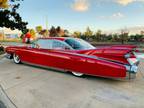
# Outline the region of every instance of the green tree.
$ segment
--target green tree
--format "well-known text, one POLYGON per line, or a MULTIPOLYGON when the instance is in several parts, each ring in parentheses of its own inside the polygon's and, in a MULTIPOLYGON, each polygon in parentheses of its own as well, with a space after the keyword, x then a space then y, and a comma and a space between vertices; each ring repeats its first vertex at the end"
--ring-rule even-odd
POLYGON ((36 37, 36 33, 34 29, 30 29, 29 32, 31 35, 34 40, 36 37))
POLYGON ((49 31, 51 37, 57 37, 57 31, 55 27, 53 25, 49 31))
POLYGON ((96 35, 96 40, 99 41, 101 40, 102 32, 101 30, 97 30, 96 35))
POLYGON ((45 29, 44 29, 38 34, 40 34, 44 37, 49 37, 49 31, 45 29))
POLYGON ((37 33, 39 33, 43 30, 42 26, 36 26, 36 28, 35 28, 37 33))
POLYGON ((122 29, 124 30, 121 30, 120 39, 122 44, 125 44, 123 43, 128 41, 128 37, 129 33, 126 29, 122 29))
POLYGON ((8 8, 8 0, 0 0, 0 8, 8 8))
POLYGON ((116 34, 113 34, 112 39, 112 41, 118 41, 119 39, 119 38, 118 34, 114 33, 116 34))
POLYGON ((16 29, 20 30, 24 33, 26 33, 28 31, 27 26, 28 23, 23 21, 21 17, 17 11, 18 7, 19 9, 20 4, 18 2, 21 0, 10 0, 9 3, 12 3, 10 4, 9 5, 7 0, 0 0, 0 27, 2 27, 11 28, 12 30, 16 29), (10 5, 12 6, 9 6, 10 5))
POLYGON ((89 37, 93 35, 93 31, 88 27, 87 26, 86 32, 83 34, 88 37, 89 37))
POLYGON ((80 38, 81 36, 81 32, 80 31, 76 31, 73 33, 74 37, 80 38))
POLYGON ((59 37, 66 35, 64 33, 64 31, 59 25, 56 29, 57 35, 59 37))
POLYGON ((69 33, 70 34, 68 30, 66 28, 64 31, 64 37, 69 37, 69 33))

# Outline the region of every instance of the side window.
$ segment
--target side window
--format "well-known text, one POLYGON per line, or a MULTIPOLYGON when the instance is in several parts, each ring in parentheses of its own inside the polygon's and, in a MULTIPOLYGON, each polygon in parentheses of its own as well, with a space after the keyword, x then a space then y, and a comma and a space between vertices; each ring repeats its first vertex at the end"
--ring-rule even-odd
POLYGON ((52 49, 52 46, 53 40, 45 39, 41 39, 36 42, 39 46, 40 48, 45 49, 52 49))
POLYGON ((64 43, 60 41, 56 40, 55 41, 54 39, 52 48, 55 49, 65 49, 66 48, 71 49, 71 47, 64 43))
POLYGON ((72 47, 72 48, 76 49, 77 44, 74 40, 70 39, 68 39, 64 41, 72 47))

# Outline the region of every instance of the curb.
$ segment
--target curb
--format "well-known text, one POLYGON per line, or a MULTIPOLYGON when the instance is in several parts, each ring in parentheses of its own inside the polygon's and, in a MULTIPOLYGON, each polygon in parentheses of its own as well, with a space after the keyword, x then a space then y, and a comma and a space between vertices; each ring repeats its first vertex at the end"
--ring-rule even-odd
POLYGON ((2 107, 0 107, 1 108, 18 108, 11 99, 10 99, 5 91, 1 85, 0 86, 0 100, 2 107))

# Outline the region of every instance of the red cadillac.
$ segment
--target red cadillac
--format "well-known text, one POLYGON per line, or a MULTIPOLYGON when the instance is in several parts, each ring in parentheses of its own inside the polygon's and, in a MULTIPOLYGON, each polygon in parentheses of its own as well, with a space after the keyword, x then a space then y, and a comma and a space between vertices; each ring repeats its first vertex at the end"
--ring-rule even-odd
POLYGON ((87 42, 81 39, 75 38, 58 37, 52 38, 41 38, 36 41, 29 46, 11 46, 6 48, 7 56, 9 59, 13 59, 13 61, 17 64, 22 63, 26 63, 39 66, 63 70, 63 71, 67 72, 71 72, 73 75, 78 76, 83 76, 84 74, 89 75, 104 77, 113 78, 123 78, 121 79, 127 78, 131 79, 136 77, 139 61, 135 56, 135 52, 136 46, 128 45, 122 45, 102 47, 98 48, 93 46, 87 42))

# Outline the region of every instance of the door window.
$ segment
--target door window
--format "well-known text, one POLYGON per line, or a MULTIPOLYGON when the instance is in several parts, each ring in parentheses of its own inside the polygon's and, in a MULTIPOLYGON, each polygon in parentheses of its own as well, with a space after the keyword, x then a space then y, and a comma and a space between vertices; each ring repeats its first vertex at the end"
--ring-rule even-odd
POLYGON ((52 48, 55 49, 72 49, 69 45, 64 42, 58 40, 54 40, 53 43, 52 48))
POLYGON ((52 46, 53 40, 45 39, 40 39, 35 43, 39 45, 39 48, 46 49, 52 49, 52 46))

